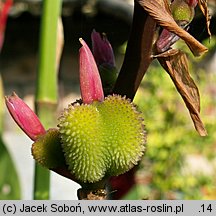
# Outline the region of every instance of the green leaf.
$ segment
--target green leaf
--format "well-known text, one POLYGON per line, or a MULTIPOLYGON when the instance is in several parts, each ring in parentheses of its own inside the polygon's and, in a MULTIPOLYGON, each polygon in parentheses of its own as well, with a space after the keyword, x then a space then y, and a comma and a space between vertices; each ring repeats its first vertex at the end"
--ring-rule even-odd
POLYGON ((3 142, 2 138, 0 136, 0 173, 1 171, 0 178, 0 200, 4 200, 19 199, 21 198, 20 185, 19 179, 17 173, 17 172, 12 159, 8 151, 3 142))

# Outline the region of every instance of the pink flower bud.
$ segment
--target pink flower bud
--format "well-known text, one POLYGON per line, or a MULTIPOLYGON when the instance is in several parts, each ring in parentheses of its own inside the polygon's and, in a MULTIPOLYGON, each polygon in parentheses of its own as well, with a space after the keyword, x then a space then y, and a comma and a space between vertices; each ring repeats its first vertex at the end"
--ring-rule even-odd
POLYGON ((168 50, 171 46, 172 45, 179 39, 179 37, 173 33, 172 33, 165 29, 163 29, 156 43, 156 47, 158 52, 161 53, 168 50))
POLYGON ((5 98, 6 105, 11 115, 20 128, 34 141, 36 140, 39 135, 45 134, 46 131, 35 113, 31 110, 27 104, 14 93, 10 96, 6 97, 5 98))
POLYGON ((83 39, 80 39, 80 43, 83 45, 80 49, 79 51, 80 57, 79 55, 80 71, 80 86, 82 99, 84 103, 89 104, 93 102, 94 101, 103 101, 104 99, 104 95, 101 81, 98 69, 95 61, 90 49, 83 39))
POLYGON ((105 35, 101 36, 99 33, 94 30, 93 30, 91 35, 92 43, 92 49, 94 57, 96 61, 97 65, 108 64, 112 66, 115 66, 115 60, 113 50, 111 45, 105 35))

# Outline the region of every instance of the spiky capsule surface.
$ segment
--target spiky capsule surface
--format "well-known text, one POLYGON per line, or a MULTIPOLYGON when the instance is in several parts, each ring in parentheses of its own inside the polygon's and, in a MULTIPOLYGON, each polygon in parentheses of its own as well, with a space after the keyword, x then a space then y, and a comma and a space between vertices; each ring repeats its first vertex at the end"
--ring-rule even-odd
POLYGON ((66 162, 69 166, 69 170, 75 175, 77 179, 81 180, 84 182, 92 182, 100 180, 105 174, 107 168, 106 165, 107 163, 106 158, 107 152, 108 152, 103 144, 101 134, 101 124, 99 115, 100 115, 96 107, 89 105, 74 105, 76 106, 71 106, 65 111, 63 116, 61 117, 59 125, 63 149, 65 153, 66 162))
POLYGON ((132 167, 137 164, 143 154, 145 147, 144 148, 145 138, 143 120, 140 113, 136 109, 134 105, 128 100, 119 96, 108 96, 104 102, 96 105, 99 111, 104 124, 103 125, 105 133, 103 136, 103 140, 106 146, 109 151, 109 156, 111 159, 111 163, 109 169, 107 170, 110 176, 113 176, 121 174, 127 171, 132 167))
POLYGON ((101 180, 106 174, 111 176, 121 174, 127 171, 132 167, 137 164, 144 152, 145 136, 143 120, 140 113, 136 111, 135 106, 128 100, 119 96, 113 95, 115 96, 109 96, 102 102, 95 102, 89 105, 70 105, 68 109, 65 110, 61 118, 60 117, 59 129, 63 150, 65 154, 65 158, 70 170, 75 177, 81 181, 86 182, 95 182, 101 180))
POLYGON ((187 1, 181 0, 174 0, 171 5, 170 7, 171 7, 172 14, 176 22, 180 21, 191 22, 194 16, 194 7, 191 7, 188 3, 187 1))
POLYGON ((60 166, 65 166, 65 162, 64 155, 62 151, 60 139, 59 135, 59 131, 56 129, 49 129, 45 134, 41 136, 33 143, 32 148, 32 154, 35 160, 40 164, 45 167, 50 169, 55 168, 62 167, 60 166))

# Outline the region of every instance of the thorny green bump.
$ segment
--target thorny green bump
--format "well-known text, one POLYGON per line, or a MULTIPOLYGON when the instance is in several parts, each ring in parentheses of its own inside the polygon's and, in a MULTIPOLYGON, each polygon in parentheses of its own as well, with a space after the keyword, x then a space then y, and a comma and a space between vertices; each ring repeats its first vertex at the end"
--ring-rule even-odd
POLYGON ((88 182, 92 183, 100 180, 105 176, 109 176, 118 175, 124 173, 138 163, 144 153, 145 148, 144 145, 146 141, 145 138, 144 122, 141 113, 137 111, 135 105, 129 100, 124 97, 113 95, 114 96, 109 96, 102 102, 94 102, 91 104, 81 104, 77 103, 69 106, 63 113, 59 120, 59 129, 61 140, 66 162, 72 174, 79 180, 83 182, 88 182))
POLYGON ((37 140, 33 143, 32 148, 32 154, 35 160, 40 164, 45 167, 50 169, 65 166, 65 161, 63 151, 62 151, 59 133, 60 132, 56 129, 49 129, 46 133, 46 134, 39 136, 37 140))

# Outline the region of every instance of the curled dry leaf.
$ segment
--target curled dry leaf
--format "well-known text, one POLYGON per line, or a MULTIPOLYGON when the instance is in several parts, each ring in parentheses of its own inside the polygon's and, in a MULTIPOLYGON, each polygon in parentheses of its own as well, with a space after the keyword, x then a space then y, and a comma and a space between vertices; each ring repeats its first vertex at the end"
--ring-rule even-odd
POLYGON ((195 83, 189 73, 188 65, 188 61, 185 53, 184 53, 180 51, 179 52, 174 55, 173 55, 166 57, 162 57, 158 58, 158 59, 160 63, 170 76, 175 85, 177 90, 183 99, 188 109, 193 122, 196 129, 201 136, 206 136, 207 132, 201 119, 200 114, 200 98, 198 89, 195 83))
POLYGON ((207 2, 207 0, 198 0, 198 4, 202 12, 206 19, 206 23, 207 29, 209 36, 211 36, 210 26, 210 22, 211 16, 209 13, 207 2))
POLYGON ((176 55, 179 51, 180 50, 176 49, 170 48, 172 49, 169 49, 166 51, 152 56, 152 58, 167 57, 176 55))
POLYGON ((191 35, 186 31, 180 27, 178 25, 173 18, 170 11, 167 0, 147 0, 149 1, 143 0, 138 0, 139 3, 159 25, 171 32, 174 33, 184 40, 194 55, 195 56, 199 56, 206 52, 207 52, 208 49, 191 35))

